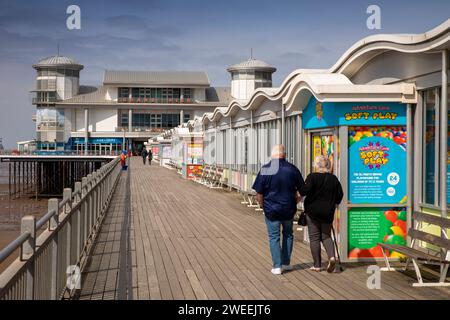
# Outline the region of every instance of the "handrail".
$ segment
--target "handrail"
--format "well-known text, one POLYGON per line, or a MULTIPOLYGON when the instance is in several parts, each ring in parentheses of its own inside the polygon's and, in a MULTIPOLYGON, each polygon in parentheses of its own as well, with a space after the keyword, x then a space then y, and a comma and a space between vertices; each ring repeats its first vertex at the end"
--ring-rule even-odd
POLYGON ((0 263, 1 263, 5 260, 17 249, 24 243, 28 240, 31 235, 30 232, 25 232, 17 237, 16 239, 11 242, 4 248, 0 251, 0 263))
POLYGON ((65 187, 62 201, 55 198, 48 200, 48 210, 37 222, 35 216, 26 216, 22 218, 21 235, 0 251, 0 262, 4 261, 17 249, 21 249, 20 256, 0 274, 0 300, 9 299, 57 299, 67 295, 71 296, 77 288, 72 286, 71 277, 76 270, 81 272, 110 202, 121 172, 120 157, 114 159, 99 169, 83 178, 81 182, 76 182, 74 190, 65 187), (48 227, 37 236, 37 230, 41 229, 48 222, 48 227))
POLYGON ((54 209, 49 211, 36 222, 36 229, 39 229, 46 223, 56 214, 56 209, 55 211, 54 209))

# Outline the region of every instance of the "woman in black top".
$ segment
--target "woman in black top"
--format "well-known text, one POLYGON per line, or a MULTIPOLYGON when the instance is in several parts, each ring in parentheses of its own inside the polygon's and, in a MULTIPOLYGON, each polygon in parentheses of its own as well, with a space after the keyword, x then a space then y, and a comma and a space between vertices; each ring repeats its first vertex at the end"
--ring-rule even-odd
POLYGON ((336 264, 335 253, 331 233, 335 210, 340 203, 343 197, 343 192, 342 187, 337 177, 331 173, 331 162, 326 156, 317 156, 314 162, 314 167, 316 172, 309 174, 306 179, 305 184, 300 190, 301 195, 306 197, 304 205, 307 221, 310 243, 310 247, 314 262, 314 266, 310 270, 317 271, 321 271, 321 248, 320 243, 322 242, 326 250, 329 260, 327 268, 327 272, 333 272, 336 264))

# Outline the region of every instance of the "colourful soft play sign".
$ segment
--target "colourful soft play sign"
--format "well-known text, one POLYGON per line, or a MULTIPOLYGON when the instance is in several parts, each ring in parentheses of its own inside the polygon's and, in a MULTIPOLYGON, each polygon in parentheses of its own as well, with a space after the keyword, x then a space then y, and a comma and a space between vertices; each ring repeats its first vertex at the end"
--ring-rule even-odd
POLYGON ((364 136, 358 139, 358 132, 352 137, 351 132, 349 140, 359 140, 351 142, 349 149, 349 200, 351 203, 364 204, 397 204, 406 202, 406 140, 401 140, 401 138, 394 140, 398 135, 397 131, 388 128, 385 128, 376 135, 364 136))
POLYGON ((368 103, 342 102, 337 103, 333 102, 318 102, 315 98, 311 98, 307 106, 303 112, 302 120, 304 129, 311 129, 335 126, 350 126, 363 125, 367 126, 374 125, 402 125, 406 124, 406 109, 404 104, 388 102, 379 103, 373 102, 368 103))

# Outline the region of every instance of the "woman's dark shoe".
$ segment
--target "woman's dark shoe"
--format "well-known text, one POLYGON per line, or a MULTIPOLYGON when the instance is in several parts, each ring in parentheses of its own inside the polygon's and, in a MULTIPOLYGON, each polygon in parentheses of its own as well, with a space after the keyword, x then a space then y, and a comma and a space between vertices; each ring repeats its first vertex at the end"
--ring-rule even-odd
POLYGON ((334 272, 336 264, 336 260, 333 256, 331 259, 330 257, 327 268, 327 272, 330 273, 334 272))

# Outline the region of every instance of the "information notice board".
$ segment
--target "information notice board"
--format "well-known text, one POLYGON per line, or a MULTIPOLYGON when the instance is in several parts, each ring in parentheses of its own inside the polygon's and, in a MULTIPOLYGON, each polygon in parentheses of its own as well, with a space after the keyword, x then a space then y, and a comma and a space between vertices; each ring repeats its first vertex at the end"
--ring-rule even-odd
MULTIPOLYGON (((406 245, 406 230, 407 226, 406 221, 406 210, 403 208, 351 208, 348 213, 348 256, 350 259, 363 258, 383 258, 382 248, 378 243, 383 243, 399 245, 406 245)), ((398 258, 402 256, 396 252, 386 251, 386 256, 393 258, 398 258)))
POLYGON ((377 203, 384 204, 406 204, 406 129, 402 127, 349 127, 349 179, 348 183, 349 187, 348 193, 350 202, 357 204, 373 204, 377 203))

